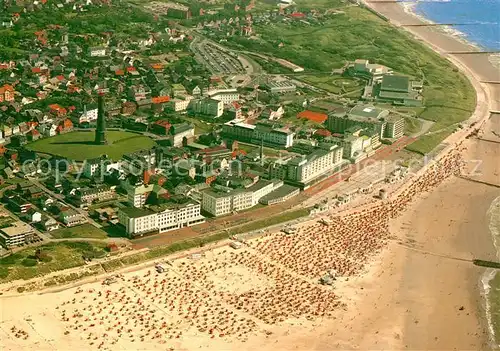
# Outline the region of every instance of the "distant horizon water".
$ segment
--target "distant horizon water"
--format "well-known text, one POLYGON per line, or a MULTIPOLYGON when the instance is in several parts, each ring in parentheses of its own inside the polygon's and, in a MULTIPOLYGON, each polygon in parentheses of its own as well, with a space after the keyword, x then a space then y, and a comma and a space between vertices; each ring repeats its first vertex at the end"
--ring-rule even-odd
POLYGON ((500 50, 500 0, 399 0, 408 9, 409 9, 417 15, 422 17, 435 23, 450 23, 467 24, 461 25, 450 26, 451 31, 473 44, 487 50, 500 50))

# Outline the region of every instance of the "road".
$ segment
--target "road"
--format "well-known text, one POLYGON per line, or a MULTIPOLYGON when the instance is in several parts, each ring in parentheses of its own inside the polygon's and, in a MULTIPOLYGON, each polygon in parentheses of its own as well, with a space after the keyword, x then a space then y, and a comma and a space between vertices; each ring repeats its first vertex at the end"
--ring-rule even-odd
POLYGON ((65 201, 63 196, 52 191, 46 187, 37 179, 30 177, 28 179, 31 183, 35 185, 44 191, 44 192, 57 199, 66 205, 85 217, 88 221, 90 223, 96 227, 101 228, 102 226, 91 218, 90 217, 86 211, 71 204, 65 201))

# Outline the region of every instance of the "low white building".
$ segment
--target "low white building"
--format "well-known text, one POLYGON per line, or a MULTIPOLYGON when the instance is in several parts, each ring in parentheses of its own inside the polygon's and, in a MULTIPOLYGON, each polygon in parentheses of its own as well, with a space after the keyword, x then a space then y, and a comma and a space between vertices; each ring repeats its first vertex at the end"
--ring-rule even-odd
POLYGON ((175 112, 186 111, 190 103, 193 98, 192 96, 186 96, 182 98, 175 98, 170 100, 167 104, 168 107, 175 112))
POLYGON ((270 193, 283 185, 283 181, 277 181, 259 180, 258 182, 246 189, 234 189, 225 191, 223 190, 210 189, 202 193, 202 209, 206 212, 214 216, 219 216, 232 213, 234 211, 241 211, 252 207, 256 205, 262 197, 270 193))
POLYGON ((190 200, 188 203, 180 204, 171 204, 159 206, 155 206, 150 208, 137 208, 129 207, 119 209, 118 215, 119 221, 125 228, 125 230, 130 237, 140 236, 149 233, 161 233, 202 223, 206 220, 201 214, 201 208, 200 204, 190 200))
POLYGON ((217 89, 219 90, 214 90, 207 92, 207 94, 209 98, 221 101, 225 104, 229 104, 240 99, 240 96, 236 89, 217 89))
POLYGON ((85 122, 90 123, 96 121, 97 121, 98 115, 98 110, 97 108, 93 108, 88 110, 85 108, 83 112, 80 116, 79 119, 79 123, 83 123, 85 122))

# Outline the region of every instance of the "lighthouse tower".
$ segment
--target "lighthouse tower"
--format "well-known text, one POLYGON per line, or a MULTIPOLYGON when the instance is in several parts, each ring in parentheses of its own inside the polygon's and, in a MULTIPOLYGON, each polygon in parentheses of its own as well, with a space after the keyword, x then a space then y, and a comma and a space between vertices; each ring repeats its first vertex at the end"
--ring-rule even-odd
POLYGON ((98 113, 97 124, 95 132, 95 144, 98 145, 103 145, 107 143, 106 139, 105 130, 106 129, 105 120, 104 101, 103 94, 99 94, 98 99, 98 113))

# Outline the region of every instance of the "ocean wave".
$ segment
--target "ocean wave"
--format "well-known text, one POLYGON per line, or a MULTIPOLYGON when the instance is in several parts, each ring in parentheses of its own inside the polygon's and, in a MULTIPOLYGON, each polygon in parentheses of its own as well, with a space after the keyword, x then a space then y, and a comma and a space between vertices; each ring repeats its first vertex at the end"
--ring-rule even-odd
MULTIPOLYGON (((482 294, 484 298, 485 306, 485 310, 490 340, 495 349, 500 348, 496 340, 495 330, 493 324, 491 309, 490 294, 491 288, 491 282, 495 277, 498 272, 496 269, 487 269, 481 278, 482 288, 482 294)), ((494 247, 495 245, 497 259, 500 259, 500 195, 492 203, 487 213, 489 220, 489 229, 492 236, 494 247)))

